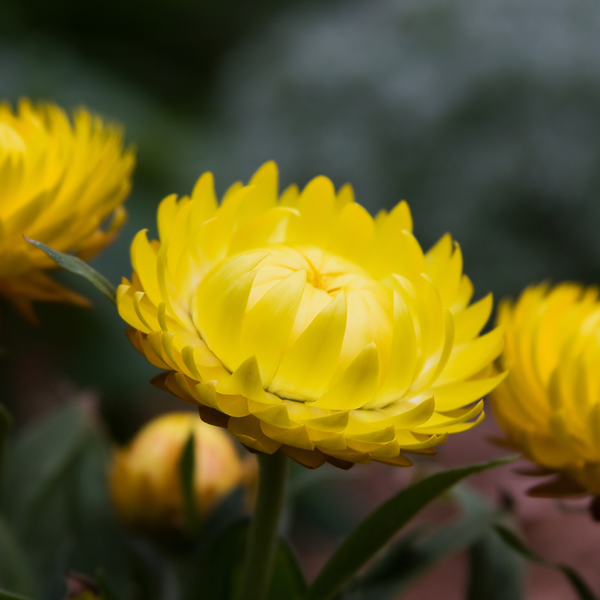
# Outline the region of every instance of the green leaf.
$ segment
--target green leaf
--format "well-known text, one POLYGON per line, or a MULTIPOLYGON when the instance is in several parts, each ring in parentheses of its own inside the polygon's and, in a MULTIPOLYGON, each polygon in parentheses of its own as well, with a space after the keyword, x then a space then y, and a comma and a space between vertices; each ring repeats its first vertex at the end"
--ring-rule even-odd
POLYGON ((0 589, 0 600, 32 600, 32 599, 22 595, 11 592, 8 591, 4 589, 0 589))
MULTIPOLYGON (((249 521, 245 519, 233 525, 209 542, 193 559, 190 564, 191 577, 189 577, 183 599, 188 600, 196 600, 201 589, 203 598, 210 599, 229 600, 238 597, 238 588, 241 582, 241 574, 249 527, 249 521)), ((275 555, 273 573, 267 596, 267 600, 299 600, 306 589, 305 579, 295 555, 285 540, 280 537, 275 555)))
MULTIPOLYGON (((474 540, 482 536, 498 516, 492 513, 468 515, 448 526, 427 536, 424 541, 404 538, 394 545, 379 564, 366 574, 352 589, 357 598, 368 598, 374 600, 392 600, 408 589, 411 585, 445 559, 469 546, 474 540)), ((355 596, 351 592, 348 597, 349 600, 355 596)))
POLYGON ((572 568, 560 563, 554 563, 543 558, 526 546, 522 540, 513 532, 507 528, 501 525, 496 525, 494 528, 496 532, 504 542, 513 550, 524 558, 532 562, 556 569, 561 571, 569 581, 580 600, 598 600, 581 576, 572 568))
POLYGON ((521 600, 525 597, 524 582, 524 572, 522 559, 499 540, 497 536, 490 530, 469 548, 469 557, 470 567, 467 600, 521 600))
POLYGON ((204 547, 202 552, 194 558, 192 566, 192 575, 189 579, 183 598, 187 600, 196 600, 199 590, 203 591, 202 596, 208 599, 228 600, 234 597, 235 588, 238 583, 249 525, 249 521, 245 520, 233 525, 212 540, 204 547))
POLYGON ((435 474, 403 490, 376 510, 353 531, 334 554, 308 590, 304 600, 328 600, 345 584, 394 537, 399 530, 430 502, 465 477, 507 463, 515 458, 508 457, 435 474))
POLYGON ((11 446, 8 456, 5 481, 4 507, 11 522, 18 530, 20 525, 33 525, 38 511, 44 504, 45 499, 49 496, 81 453, 90 432, 89 420, 82 405, 73 403, 69 403, 54 410, 43 418, 22 431, 11 446))
POLYGON ((96 574, 96 578, 101 600, 120 600, 119 596, 117 596, 113 589, 110 586, 107 581, 103 570, 99 569, 96 574))
POLYGON ((0 515, 0 586, 10 589, 23 594, 33 594, 33 583, 30 568, 26 561, 25 556, 7 522, 0 515))
POLYGON ((200 518, 196 504, 195 483, 195 437, 193 431, 182 450, 179 462, 179 472, 184 511, 187 529, 191 536, 195 536, 199 530, 200 522, 200 518))
POLYGON ((61 267, 86 279, 114 304, 116 305, 116 289, 104 276, 77 257, 57 251, 42 243, 25 237, 27 241, 42 251, 61 267))
POLYGON ((9 433, 12 427, 12 419, 6 407, 0 402, 0 476, 3 474, 4 456, 9 433))
POLYGON ((280 538, 274 561, 273 571, 273 575, 268 596, 268 600, 280 600, 284 598, 287 600, 300 600, 307 587, 306 581, 296 556, 286 541, 280 538))
POLYGON ((94 573, 99 566, 106 572, 106 580, 119 596, 124 596, 128 588, 129 572, 127 561, 128 557, 128 546, 125 533, 117 521, 109 493, 107 477, 107 471, 111 455, 111 447, 100 431, 93 431, 87 438, 84 449, 70 473, 68 480, 64 482, 67 491, 65 505, 67 516, 64 534, 70 538, 70 547, 65 558, 69 569, 84 573, 94 573))
POLYGON ((30 564, 36 587, 42 597, 53 597, 62 584, 64 572, 68 569, 69 554, 76 540, 70 522, 75 513, 72 490, 76 466, 85 449, 89 437, 93 435, 91 417, 88 410, 80 403, 69 403, 52 411, 20 432, 12 441, 8 450, 2 498, 3 510, 30 564))
POLYGON ((375 600, 391 600, 396 598, 420 578, 443 560, 467 547, 472 543, 489 532, 490 526, 500 517, 501 513, 473 492, 459 486, 453 493, 462 507, 464 515, 449 525, 432 532, 420 528, 412 531, 396 542, 384 555, 381 560, 376 563, 344 593, 344 600, 364 599, 375 600))

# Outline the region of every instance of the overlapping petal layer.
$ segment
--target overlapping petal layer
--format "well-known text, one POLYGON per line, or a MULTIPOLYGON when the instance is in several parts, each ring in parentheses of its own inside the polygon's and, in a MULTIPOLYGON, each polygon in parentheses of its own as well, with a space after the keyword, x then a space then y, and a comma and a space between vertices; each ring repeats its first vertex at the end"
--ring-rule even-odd
POLYGON ((127 216, 122 205, 131 188, 131 175, 135 161, 132 150, 123 150, 121 130, 106 124, 83 109, 76 112, 72 123, 60 108, 52 104, 33 105, 23 99, 15 114, 9 104, 0 104, 0 292, 27 316, 34 320, 31 300, 54 300, 86 303, 85 299, 54 282, 42 271, 56 266, 47 256, 24 240, 23 235, 44 243, 62 252, 73 252, 83 259, 90 258, 112 240, 127 216))
POLYGON ((526 289, 514 305, 506 301, 501 304, 498 321, 506 330, 506 345, 499 362, 503 369, 511 369, 508 378, 490 394, 494 413, 507 436, 507 443, 522 452, 542 469, 531 474, 546 475, 557 473, 557 477, 534 488, 530 493, 542 496, 561 496, 588 491, 600 495, 600 303, 597 289, 583 287, 573 283, 564 283, 552 288, 544 284, 526 289))
POLYGON ((461 249, 446 235, 425 255, 412 233, 412 219, 405 201, 374 219, 355 201, 349 185, 337 192, 326 177, 316 177, 301 191, 293 185, 279 196, 277 170, 273 162, 265 164, 246 186, 234 184, 218 204, 211 174, 203 174, 189 197, 168 196, 158 210, 159 241, 148 241, 145 230, 138 233, 131 246, 133 281, 124 280, 118 291, 119 314, 131 325, 130 339, 152 364, 167 371, 156 382, 185 400, 199 405, 202 419, 225 427, 247 447, 269 454, 281 449, 300 463, 315 468, 327 461, 340 466, 376 461, 402 466, 411 464, 401 451, 429 453, 450 434, 468 429, 483 418, 481 400, 504 376, 491 374, 491 364, 501 351, 503 340, 500 328, 479 337, 492 309, 491 295, 469 306, 473 290, 470 280, 463 274, 461 249))

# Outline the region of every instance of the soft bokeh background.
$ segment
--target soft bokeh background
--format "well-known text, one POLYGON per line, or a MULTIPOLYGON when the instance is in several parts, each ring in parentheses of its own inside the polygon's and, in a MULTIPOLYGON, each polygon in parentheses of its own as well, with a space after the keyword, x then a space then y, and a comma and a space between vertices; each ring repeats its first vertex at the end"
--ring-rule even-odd
MULTIPOLYGON (((376 2, 321 0, 200 1, 144 2, 136 0, 83 3, 72 0, 0 0, 0 97, 15 102, 20 96, 53 100, 70 109, 83 105, 125 126, 128 142, 138 148, 138 166, 128 207, 130 219, 118 242, 92 263, 115 283, 130 272, 128 246, 134 232, 146 226, 153 232, 157 202, 169 193, 187 194, 202 171, 213 170, 221 193, 235 180, 247 180, 262 162, 274 158, 280 166, 282 186, 325 173, 338 185, 351 181, 359 201, 373 213, 405 197, 413 210, 416 235, 426 249, 448 230, 462 245, 466 268, 479 297, 492 290, 496 298, 516 294, 532 281, 573 279, 592 284, 600 279, 600 5, 589 0, 380 0, 376 2)), ((0 316, 2 396, 21 425, 56 404, 72 389, 94 389, 113 437, 123 442, 153 413, 180 408, 180 403, 148 384, 157 372, 130 348, 115 309, 81 281, 63 273, 57 276, 95 300, 93 312, 66 306, 39 306, 42 325, 35 329, 4 306, 0 316)), ((600 526, 592 526, 583 512, 562 512, 553 502, 524 500, 522 483, 507 471, 490 473, 480 485, 495 499, 500 487, 515 496, 525 534, 544 555, 581 565, 593 586, 600 589, 600 576, 592 558, 600 553, 600 526)), ((368 470, 357 467, 342 485, 350 486, 354 498, 346 516, 347 523, 407 482, 408 473, 378 467, 368 470)), ((486 427, 454 439, 439 455, 444 465, 486 458, 498 452, 482 440, 494 427, 489 418, 486 427)), ((460 556, 407 598, 430 597, 441 580, 446 598, 462 598, 465 577, 460 556)), ((540 567, 528 572, 528 599, 572 598, 559 576, 540 567)), ((299 536, 305 563, 313 571, 346 525, 342 522, 322 534, 318 552, 299 536)), ((304 518, 320 524, 315 502, 307 498, 304 518)))

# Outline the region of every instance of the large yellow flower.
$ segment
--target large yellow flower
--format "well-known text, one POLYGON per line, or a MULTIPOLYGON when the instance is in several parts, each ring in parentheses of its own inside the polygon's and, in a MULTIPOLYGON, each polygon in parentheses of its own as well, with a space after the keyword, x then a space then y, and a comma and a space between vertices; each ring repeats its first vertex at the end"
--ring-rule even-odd
POLYGON ((507 444, 523 453, 542 468, 536 474, 558 473, 558 477, 531 490, 532 495, 559 496, 588 491, 600 496, 600 306, 597 289, 584 287, 573 283, 565 283, 552 288, 542 285, 526 289, 515 304, 505 301, 500 306, 498 321, 506 330, 506 345, 500 360, 501 368, 510 370, 508 377, 491 395, 494 414, 507 435, 507 444))
POLYGON ((121 204, 130 191, 134 157, 132 150, 123 151, 122 133, 117 127, 103 125, 102 121, 82 109, 75 113, 72 124, 61 108, 51 104, 34 105, 22 99, 15 114, 9 104, 0 104, 0 292, 31 320, 35 319, 31 304, 33 300, 69 301, 85 305, 85 299, 53 281, 42 270, 57 267, 45 254, 25 241, 23 236, 42 242, 62 252, 73 252, 83 259, 89 259, 112 240, 125 219, 126 213, 121 204))
POLYGON ((494 388, 503 375, 490 376, 489 367, 503 345, 500 328, 478 337, 491 312, 491 295, 467 308, 474 289, 462 271, 462 253, 447 234, 426 256, 413 236, 411 215, 405 201, 374 219, 355 201, 349 185, 336 192, 329 178, 317 177, 301 192, 292 185, 279 198, 276 164, 267 162, 254 176, 248 186, 233 184, 218 207, 210 172, 200 177, 190 198, 165 197, 158 210, 159 241, 148 242, 145 230, 138 233, 130 249, 134 271, 132 282, 124 280, 118 291, 119 314, 135 329, 130 331, 133 344, 153 364, 168 371, 161 384, 184 400, 199 404, 202 419, 225 427, 247 447, 270 454, 280 449, 303 465, 317 467, 327 461, 345 467, 374 460, 401 466, 412 464, 400 450, 429 453, 451 433, 466 430, 483 418, 482 402, 466 407, 494 388))

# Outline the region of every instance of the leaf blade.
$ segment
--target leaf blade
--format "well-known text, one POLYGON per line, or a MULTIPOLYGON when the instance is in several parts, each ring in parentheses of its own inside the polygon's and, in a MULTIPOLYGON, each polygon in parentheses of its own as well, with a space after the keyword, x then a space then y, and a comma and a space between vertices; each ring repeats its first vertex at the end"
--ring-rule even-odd
POLYGON ((195 436, 192 430, 181 452, 178 466, 185 519, 186 528, 191 536, 195 536, 199 530, 200 522, 200 517, 196 503, 195 486, 196 467, 195 452, 195 436))
POLYGON ((74 256, 60 252, 40 242, 28 238, 24 236, 27 241, 34 246, 45 253, 51 259, 64 269, 85 278, 89 282, 116 306, 116 289, 109 280, 82 260, 74 256))
POLYGON ((31 594, 34 587, 30 567, 27 562, 23 551, 5 519, 0 515, 0 586, 6 586, 16 593, 23 594, 31 594))
POLYGON ((545 559, 526 546, 524 542, 513 532, 507 528, 501 525, 495 525, 494 529, 504 543, 514 550, 514 551, 530 561, 545 566, 559 570, 563 573, 577 594, 580 600, 598 600, 596 595, 590 589, 587 584, 583 579, 575 570, 568 566, 561 563, 555 563, 545 559))
POLYGON ((514 459, 514 457, 508 457, 434 474, 403 490, 380 507, 366 519, 350 534, 331 558, 308 590, 304 600, 328 600, 396 534, 406 523, 432 500, 467 476, 504 464, 514 459))

